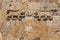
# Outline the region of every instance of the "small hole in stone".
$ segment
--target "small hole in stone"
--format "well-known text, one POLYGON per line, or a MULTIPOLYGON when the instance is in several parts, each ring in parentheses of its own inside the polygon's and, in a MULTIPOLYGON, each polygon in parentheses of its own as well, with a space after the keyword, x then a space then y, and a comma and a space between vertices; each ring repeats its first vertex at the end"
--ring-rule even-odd
POLYGON ((39 21, 41 21, 41 19, 36 19, 39 21))
POLYGON ((12 6, 12 4, 8 5, 11 6, 12 6))
POLYGON ((19 16, 19 18, 25 18, 25 16, 19 16))
POLYGON ((22 19, 17 19, 20 21, 22 21, 22 19))
POLYGON ((45 16, 46 15, 42 15, 41 18, 44 18, 45 16))
POLYGON ((18 16, 16 15, 14 15, 13 18, 18 18, 18 16))
POLYGON ((43 21, 47 21, 47 18, 43 18, 43 21))
POLYGON ((54 19, 52 18, 48 19, 51 21, 54 19))
POLYGON ((50 11, 57 12, 56 8, 55 10, 52 10, 50 11))
POLYGON ((47 18, 50 18, 52 16, 47 16, 47 18))
POLYGON ((12 15, 6 17, 11 18, 12 18, 12 15))
POLYGON ((39 18, 39 16, 34 16, 34 18, 39 18))
POLYGON ((26 14, 23 12, 19 14, 24 15, 26 14))

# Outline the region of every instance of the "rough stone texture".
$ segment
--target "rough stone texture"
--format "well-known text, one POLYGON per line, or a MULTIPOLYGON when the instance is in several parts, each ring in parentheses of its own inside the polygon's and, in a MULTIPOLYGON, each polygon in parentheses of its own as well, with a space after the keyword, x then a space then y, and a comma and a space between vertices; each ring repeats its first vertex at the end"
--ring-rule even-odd
POLYGON ((60 6, 59 0, 49 0, 51 1, 47 0, 0 0, 0 40, 60 40, 60 7, 59 4, 60 6))

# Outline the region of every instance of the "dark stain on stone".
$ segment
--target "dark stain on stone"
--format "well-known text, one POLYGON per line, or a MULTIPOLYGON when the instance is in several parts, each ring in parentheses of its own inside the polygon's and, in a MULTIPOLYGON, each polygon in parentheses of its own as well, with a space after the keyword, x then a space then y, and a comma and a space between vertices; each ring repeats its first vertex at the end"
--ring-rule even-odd
POLYGON ((33 40, 41 40, 39 39, 41 38, 37 37, 33 40))

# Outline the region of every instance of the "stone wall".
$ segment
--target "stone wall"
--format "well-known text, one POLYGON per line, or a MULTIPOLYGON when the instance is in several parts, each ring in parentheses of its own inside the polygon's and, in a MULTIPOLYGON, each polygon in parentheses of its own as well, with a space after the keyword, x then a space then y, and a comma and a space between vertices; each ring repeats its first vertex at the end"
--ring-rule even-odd
POLYGON ((60 40, 60 4, 58 0, 0 0, 0 40, 60 40))

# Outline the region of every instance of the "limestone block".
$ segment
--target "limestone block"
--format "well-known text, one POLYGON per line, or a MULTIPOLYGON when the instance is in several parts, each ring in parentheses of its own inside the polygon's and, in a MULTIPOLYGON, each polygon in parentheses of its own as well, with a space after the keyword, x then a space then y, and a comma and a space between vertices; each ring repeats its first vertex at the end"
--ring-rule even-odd
POLYGON ((2 2, 16 2, 18 0, 2 0, 2 2))

